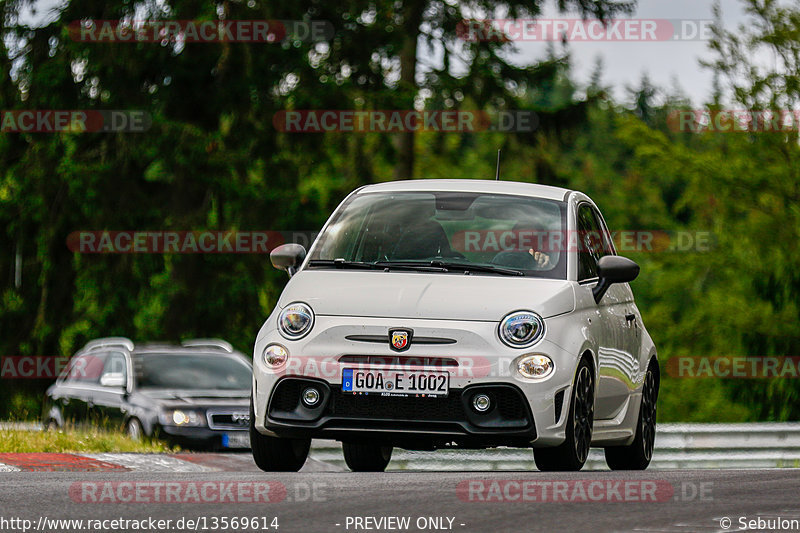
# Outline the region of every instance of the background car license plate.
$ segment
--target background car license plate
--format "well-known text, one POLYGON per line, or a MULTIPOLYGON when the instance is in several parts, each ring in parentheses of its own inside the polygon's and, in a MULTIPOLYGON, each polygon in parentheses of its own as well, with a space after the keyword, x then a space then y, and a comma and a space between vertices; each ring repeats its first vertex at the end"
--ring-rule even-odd
POLYGON ((420 395, 446 397, 449 391, 449 373, 436 371, 392 371, 357 369, 343 369, 342 390, 346 392, 361 393, 379 393, 395 396, 413 396, 420 395))
POLYGON ((250 448, 249 432, 232 432, 223 434, 222 439, 222 445, 226 448, 250 448))

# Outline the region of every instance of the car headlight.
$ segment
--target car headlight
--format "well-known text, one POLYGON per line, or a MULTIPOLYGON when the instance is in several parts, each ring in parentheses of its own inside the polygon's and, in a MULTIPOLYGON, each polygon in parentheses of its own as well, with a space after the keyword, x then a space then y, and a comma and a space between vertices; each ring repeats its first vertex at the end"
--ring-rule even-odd
POLYGON ((537 313, 530 311, 518 311, 508 315, 500 322, 499 329, 499 336, 504 343, 513 348, 524 348, 529 347, 537 342, 543 337, 545 328, 544 321, 537 313))
POLYGON ((289 354, 288 350, 284 347, 278 344, 270 344, 265 349, 263 353, 263 357, 266 364, 271 367, 278 367, 284 364, 288 358, 289 354))
POLYGON ((537 354, 523 357, 517 362, 517 370, 523 377, 530 378, 544 378, 550 375, 554 370, 554 365, 549 356, 537 354))
POLYGON ((202 413, 197 411, 176 409, 174 410, 166 410, 159 414, 159 420, 162 425, 178 426, 183 427, 194 427, 205 426, 206 423, 202 413))
POLYGON ((281 311, 278 321, 278 325, 281 332, 286 338, 294 340, 299 339, 306 335, 312 328, 314 320, 314 315, 312 310, 307 304, 296 302, 289 305, 281 311))

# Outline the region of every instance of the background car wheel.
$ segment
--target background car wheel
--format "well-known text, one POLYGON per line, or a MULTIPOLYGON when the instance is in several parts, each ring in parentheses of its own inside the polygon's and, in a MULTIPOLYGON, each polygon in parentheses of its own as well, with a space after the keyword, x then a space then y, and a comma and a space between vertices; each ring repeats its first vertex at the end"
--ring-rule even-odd
POLYGON ((574 384, 566 428, 566 441, 559 446, 550 448, 538 448, 534 450, 534 458, 538 469, 542 471, 579 471, 583 466, 587 459, 592 437, 594 401, 594 376, 589 362, 584 358, 578 367, 574 384))
POLYGON ((657 400, 659 387, 659 376, 655 361, 652 361, 648 369, 642 391, 641 403, 636 432, 634 440, 629 446, 605 447, 605 457, 607 465, 613 470, 643 470, 647 468, 652 458, 656 429, 657 400))
POLYGON ((393 447, 367 443, 350 443, 344 442, 342 444, 345 461, 349 468, 355 472, 383 472, 389 464, 392 455, 393 447))
POLYGON ((252 455, 257 466, 262 470, 268 472, 295 472, 300 470, 306 461, 310 450, 311 439, 285 439, 263 435, 255 429, 255 416, 251 398, 250 413, 250 440, 252 455))
POLYGON ((139 441, 142 439, 144 432, 140 421, 136 418, 132 418, 126 423, 125 430, 127 436, 131 439, 135 441, 139 441))

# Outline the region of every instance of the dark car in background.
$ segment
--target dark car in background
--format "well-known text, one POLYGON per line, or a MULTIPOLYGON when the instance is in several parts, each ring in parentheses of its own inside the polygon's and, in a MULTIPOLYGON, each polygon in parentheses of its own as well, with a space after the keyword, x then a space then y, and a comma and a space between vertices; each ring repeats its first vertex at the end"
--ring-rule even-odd
POLYGON ((129 436, 138 439, 144 436, 155 436, 186 448, 218 449, 249 448, 249 400, 252 376, 252 363, 228 343, 217 339, 197 339, 185 341, 180 345, 160 344, 137 345, 123 336, 90 341, 72 357, 56 382, 47 390, 43 412, 43 423, 48 430, 70 426, 90 425, 124 429, 129 436))

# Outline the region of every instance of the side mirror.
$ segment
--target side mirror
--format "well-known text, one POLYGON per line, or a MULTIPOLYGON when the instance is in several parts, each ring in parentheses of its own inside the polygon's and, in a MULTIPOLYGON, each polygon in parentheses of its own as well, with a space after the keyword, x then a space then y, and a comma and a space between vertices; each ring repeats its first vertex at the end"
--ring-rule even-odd
POLYGON ((100 379, 100 385, 106 387, 126 387, 126 381, 125 377, 122 373, 118 373, 111 372, 102 375, 100 379))
POLYGON ((291 243, 279 246, 272 250, 270 254, 270 258, 272 263, 275 268, 286 271, 290 277, 294 274, 302 263, 306 256, 306 250, 302 245, 291 243))
POLYGON ((593 291, 593 295, 596 303, 599 303, 610 286, 615 283, 625 283, 633 281, 639 275, 640 267, 635 262, 625 257, 608 255, 601 258, 597 264, 597 268, 599 280, 593 291))

